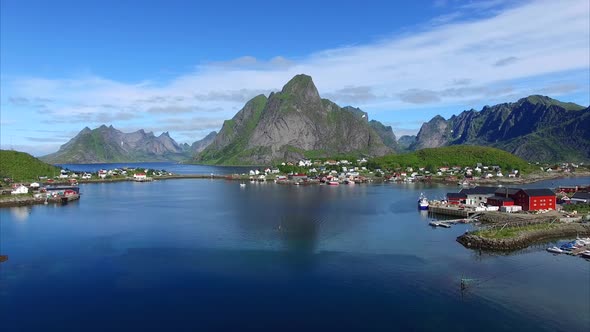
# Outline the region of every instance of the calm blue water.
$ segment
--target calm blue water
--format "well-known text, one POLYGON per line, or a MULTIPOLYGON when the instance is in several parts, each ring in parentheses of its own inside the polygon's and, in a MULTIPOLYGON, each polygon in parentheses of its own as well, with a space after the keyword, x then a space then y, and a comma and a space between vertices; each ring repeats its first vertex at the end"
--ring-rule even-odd
MULTIPOLYGON (((507 255, 466 250, 454 239, 472 226, 462 225, 447 229, 433 229, 426 225, 431 218, 415 209, 419 192, 435 198, 457 187, 394 184, 341 186, 284 186, 271 183, 249 184, 241 189, 237 182, 218 180, 170 180, 144 183, 81 184, 82 200, 65 206, 37 206, 0 210, 0 251, 10 259, 0 265, 0 319, 2 331, 109 331, 118 330, 201 331, 218 330, 327 331, 337 330, 430 331, 587 331, 590 327, 590 263, 580 258, 545 253, 546 244, 507 255), (461 277, 475 278, 480 282, 462 293, 458 284, 461 277)), ((588 177, 577 182, 589 183, 588 177)))

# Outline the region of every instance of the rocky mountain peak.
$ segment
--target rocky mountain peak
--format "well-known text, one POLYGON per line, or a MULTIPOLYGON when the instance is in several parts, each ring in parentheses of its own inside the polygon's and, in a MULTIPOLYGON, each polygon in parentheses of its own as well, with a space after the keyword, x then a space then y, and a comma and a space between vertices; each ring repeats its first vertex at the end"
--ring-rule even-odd
POLYGON ((388 138, 394 145, 396 140, 390 128, 369 125, 366 113, 353 107, 343 108, 326 99, 322 100, 311 76, 301 74, 294 77, 277 93, 271 93, 268 99, 260 98, 251 100, 230 120, 225 121, 223 127, 212 143, 196 157, 196 161, 215 164, 250 164, 257 165, 266 164, 279 160, 293 160, 304 157, 306 151, 312 151, 321 155, 330 156, 347 153, 369 155, 382 155, 392 152, 391 148, 384 144, 383 137, 388 138))
POLYGON ((536 107, 546 107, 555 106, 563 108, 567 110, 581 110, 585 107, 569 102, 562 102, 558 100, 551 98, 547 96, 539 95, 531 95, 521 99, 515 103, 520 106, 529 105, 536 107))
POLYGON ((319 93, 311 77, 304 74, 300 74, 295 76, 285 85, 281 91, 283 95, 291 96, 295 96, 302 99, 304 101, 316 101, 320 100, 319 93))

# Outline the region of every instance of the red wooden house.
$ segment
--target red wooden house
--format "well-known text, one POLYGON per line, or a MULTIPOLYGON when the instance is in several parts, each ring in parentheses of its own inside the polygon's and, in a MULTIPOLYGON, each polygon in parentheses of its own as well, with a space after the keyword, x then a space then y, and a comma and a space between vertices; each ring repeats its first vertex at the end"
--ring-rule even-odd
POLYGON ((489 205, 500 206, 509 206, 516 205, 521 206, 523 211, 533 211, 545 209, 556 209, 556 196, 554 192, 549 189, 529 189, 507 188, 499 188, 495 193, 495 195, 487 198, 487 202, 489 205))
POLYGON ((511 206, 515 205, 514 201, 512 198, 508 197, 496 196, 492 196, 494 197, 488 197, 487 200, 487 204, 489 205, 501 207, 502 206, 511 206))
POLYGON ((447 200, 449 204, 457 205, 460 204, 465 204, 467 197, 467 195, 463 193, 447 193, 447 200))

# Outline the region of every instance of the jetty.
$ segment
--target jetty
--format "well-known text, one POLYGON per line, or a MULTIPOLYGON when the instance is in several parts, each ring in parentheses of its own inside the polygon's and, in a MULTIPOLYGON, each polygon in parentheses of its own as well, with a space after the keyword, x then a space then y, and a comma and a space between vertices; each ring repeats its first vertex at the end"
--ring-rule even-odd
POLYGON ((474 218, 460 218, 462 219, 441 220, 433 221, 429 222, 429 226, 437 227, 450 228, 452 224, 453 225, 458 224, 464 224, 474 222, 478 220, 474 218))
POLYGON ((450 206, 436 206, 430 205, 428 209, 429 213, 444 215, 455 216, 459 217, 468 218, 474 215, 479 213, 479 212, 465 208, 456 207, 450 206))
POLYGON ((590 250, 590 245, 584 245, 586 246, 579 247, 574 249, 567 253, 570 255, 577 256, 581 254, 583 252, 587 250, 590 250))

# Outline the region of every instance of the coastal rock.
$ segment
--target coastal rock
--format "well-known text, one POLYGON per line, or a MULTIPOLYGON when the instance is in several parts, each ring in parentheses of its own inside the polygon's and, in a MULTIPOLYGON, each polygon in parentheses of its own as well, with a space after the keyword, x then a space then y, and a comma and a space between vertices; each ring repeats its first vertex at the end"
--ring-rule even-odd
POLYGON ((467 248, 474 249, 479 249, 503 251, 507 251, 527 248, 527 247, 536 242, 560 238, 566 238, 578 236, 590 236, 590 224, 568 223, 570 224, 559 224, 554 228, 543 230, 530 231, 519 235, 513 238, 503 239, 497 239, 481 237, 475 234, 466 233, 458 237, 456 240, 467 248))

